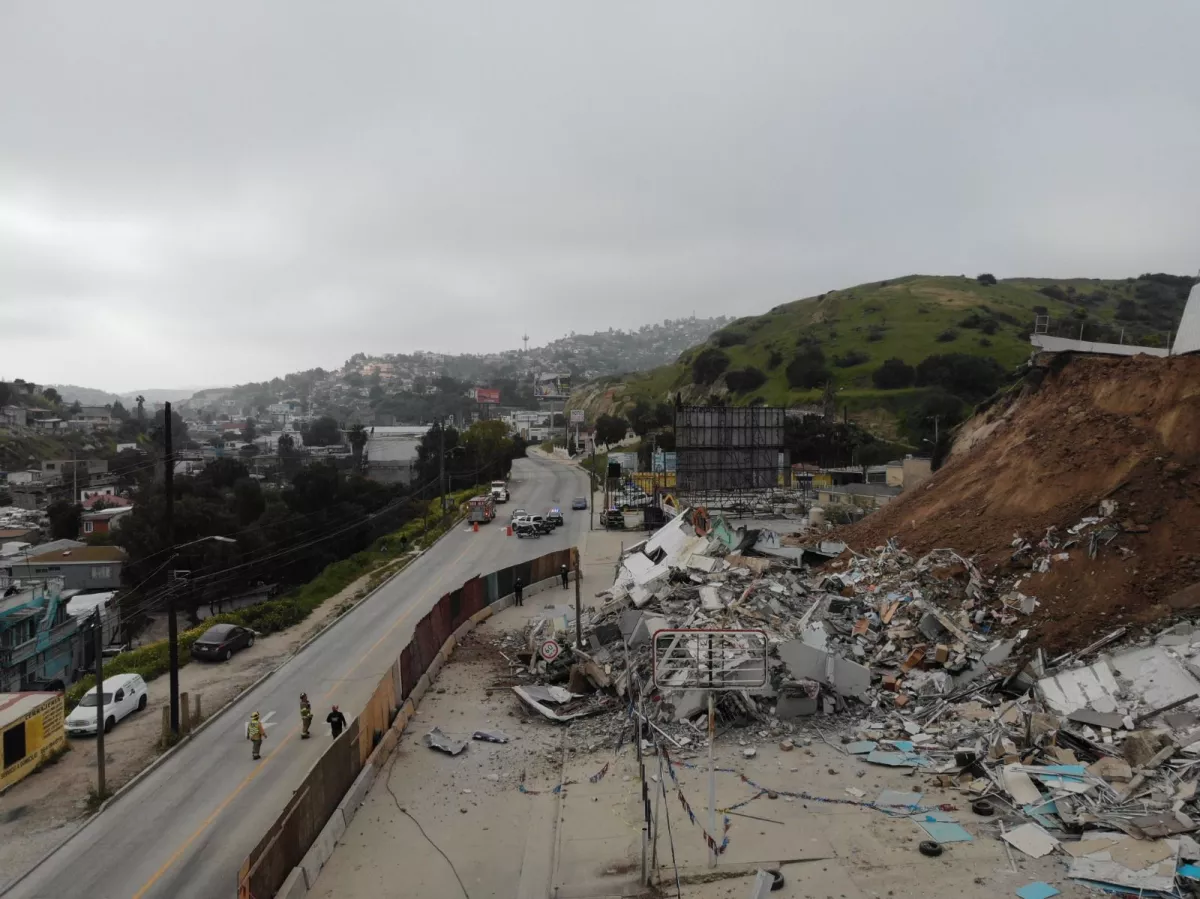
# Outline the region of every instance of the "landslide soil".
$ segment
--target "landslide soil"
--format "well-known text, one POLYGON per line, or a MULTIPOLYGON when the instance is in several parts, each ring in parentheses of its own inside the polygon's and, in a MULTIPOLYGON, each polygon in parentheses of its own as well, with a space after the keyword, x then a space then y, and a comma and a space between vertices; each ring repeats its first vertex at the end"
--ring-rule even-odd
POLYGON ((1040 605, 1031 619, 1023 620, 1048 651, 1075 649, 1120 624, 1145 625, 1179 610, 1200 607, 1200 357, 1138 358, 1058 357, 1032 371, 1022 386, 962 427, 950 460, 932 479, 856 525, 841 529, 840 535, 855 549, 874 547, 895 536, 912 553, 945 546, 973 556, 992 575, 1029 567, 1029 560, 1012 560, 1012 542, 1019 536, 1037 543, 1054 527, 1060 536, 1083 517, 1097 514, 1102 499, 1117 501, 1116 520, 1125 530, 1092 560, 1080 545, 1068 549, 1070 558, 1024 580, 1021 590, 1038 598, 1040 605))

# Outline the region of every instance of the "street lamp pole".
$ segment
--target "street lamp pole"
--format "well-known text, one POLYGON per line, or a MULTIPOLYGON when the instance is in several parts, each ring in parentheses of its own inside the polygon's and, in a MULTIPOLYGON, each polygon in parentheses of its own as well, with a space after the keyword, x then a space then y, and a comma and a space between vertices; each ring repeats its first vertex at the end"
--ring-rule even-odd
MULTIPOLYGON (((178 737, 180 730, 179 651, 176 602, 175 597, 178 581, 176 570, 172 567, 168 572, 167 606, 168 615, 170 714, 170 728, 173 735, 178 737)), ((235 544, 237 540, 221 536, 209 536, 174 547, 174 552, 167 564, 172 566, 179 554, 178 550, 204 542, 217 542, 235 544)), ((168 522, 170 522, 170 512, 171 502, 168 501, 168 522)), ((171 464, 168 460, 168 472, 171 468, 171 464)))

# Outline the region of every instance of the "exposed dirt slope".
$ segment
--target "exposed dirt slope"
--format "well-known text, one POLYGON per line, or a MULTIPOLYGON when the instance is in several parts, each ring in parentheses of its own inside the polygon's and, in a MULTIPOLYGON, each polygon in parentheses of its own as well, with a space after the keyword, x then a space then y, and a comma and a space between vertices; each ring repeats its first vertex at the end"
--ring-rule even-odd
MULTIPOLYGON (((995 569, 1029 565, 1009 559, 1015 534, 1038 542, 1050 527, 1063 531, 1087 515, 1095 515, 1103 498, 1118 501, 1115 518, 1126 530, 1092 560, 1080 546, 1070 550, 1070 558, 1029 579, 1022 589, 1042 602, 1033 619, 1047 647, 1073 646, 1119 622, 1143 623, 1167 614, 1169 598, 1200 580, 1200 356, 1163 359, 1143 356, 1123 359, 1087 357, 1053 361, 1038 388, 1030 381, 1019 394, 974 419, 964 430, 952 459, 931 481, 857 525, 842 530, 851 547, 875 547, 894 535, 912 551, 949 546, 995 569)), ((1200 589, 1176 598, 1177 605, 1200 605, 1200 589)))

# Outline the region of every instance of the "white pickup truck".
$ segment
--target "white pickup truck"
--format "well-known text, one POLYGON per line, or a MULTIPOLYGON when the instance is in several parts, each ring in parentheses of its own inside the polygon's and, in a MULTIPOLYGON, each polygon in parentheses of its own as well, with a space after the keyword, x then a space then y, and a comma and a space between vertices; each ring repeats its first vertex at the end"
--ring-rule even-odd
POLYGON ((494 502, 498 504, 507 502, 510 498, 506 482, 503 480, 496 480, 491 482, 490 492, 494 502))

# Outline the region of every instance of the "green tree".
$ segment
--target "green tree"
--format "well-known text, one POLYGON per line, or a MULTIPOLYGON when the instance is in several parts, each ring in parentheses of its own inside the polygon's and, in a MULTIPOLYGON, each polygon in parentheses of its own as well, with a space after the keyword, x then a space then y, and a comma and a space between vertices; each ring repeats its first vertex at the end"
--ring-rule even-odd
POLYGON ((357 423, 348 430, 347 437, 350 444, 354 461, 354 465, 356 469, 361 468, 362 452, 368 440, 368 434, 362 423, 357 423))
POLYGON ((694 384, 709 385, 713 384, 728 367, 730 363, 728 355, 720 350, 709 346, 699 352, 692 362, 692 376, 694 384))
POLYGON ((303 441, 307 446, 336 446, 342 444, 342 434, 336 420, 330 416, 321 416, 310 423, 306 430, 302 431, 303 441))
POLYGON ((899 358, 894 357, 884 361, 872 374, 872 381, 877 389, 897 389, 911 387, 914 381, 916 373, 914 367, 909 365, 899 358))
POLYGON ((46 387, 42 393, 43 397, 48 401, 57 405, 62 403, 62 397, 56 389, 52 387, 46 387))
POLYGON ((788 364, 785 372, 789 387, 801 389, 814 389, 832 381, 832 374, 826 365, 824 352, 818 344, 808 344, 800 348, 795 358, 788 364))
POLYGON ((82 507, 78 504, 62 500, 56 500, 47 507, 46 511, 50 521, 50 533, 52 539, 77 539, 80 531, 82 512, 82 507))
POLYGON ((236 513, 240 524, 244 526, 256 521, 264 512, 266 505, 259 482, 251 478, 245 477, 237 480, 233 485, 233 489, 236 513))
POLYGON ((82 414, 82 407, 79 401, 77 400, 70 405, 69 412, 74 418, 82 414))
POLYGON ((123 421, 129 418, 129 413, 119 399, 113 402, 109 408, 113 417, 116 419, 123 421))
POLYGON ((139 394, 135 399, 137 407, 137 417, 138 421, 144 421, 144 410, 145 400, 144 396, 139 394))
POLYGON ((623 418, 609 414, 602 414, 597 419, 595 429, 596 440, 606 446, 622 441, 627 433, 628 427, 627 422, 623 418))
POLYGON ((243 441, 247 443, 252 443, 258 435, 258 433, 255 419, 248 417, 242 430, 243 441))

